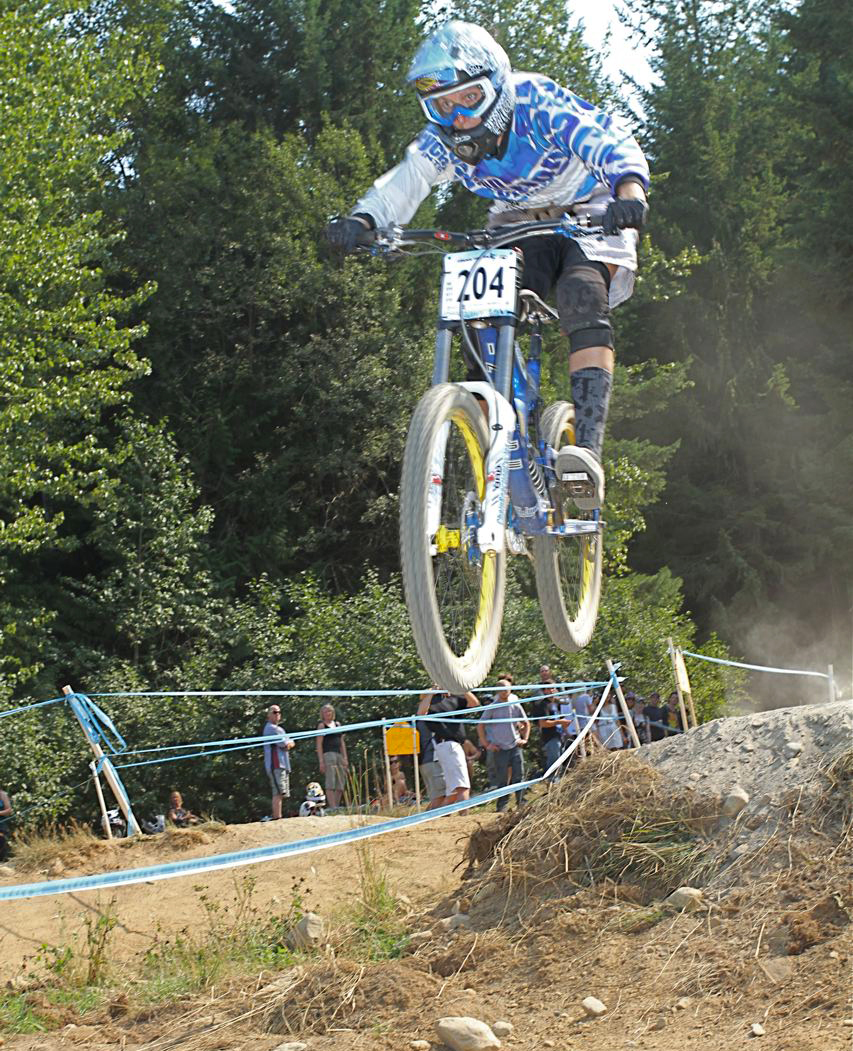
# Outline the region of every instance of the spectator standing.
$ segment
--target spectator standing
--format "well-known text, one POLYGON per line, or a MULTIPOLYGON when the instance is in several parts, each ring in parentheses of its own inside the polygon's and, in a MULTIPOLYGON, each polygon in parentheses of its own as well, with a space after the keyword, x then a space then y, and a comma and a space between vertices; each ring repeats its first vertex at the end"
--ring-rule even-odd
POLYGON ((649 735, 648 719, 643 713, 643 706, 642 699, 638 697, 633 691, 629 690, 625 694, 626 703, 629 709, 636 732, 641 745, 649 742, 649 735))
POLYGON ((610 750, 623 749, 624 743, 620 721, 620 714, 615 703, 612 699, 603 705, 597 721, 596 728, 598 739, 603 746, 610 750))
MULTIPOLYGON (((506 677, 497 682, 497 692, 481 715, 478 727, 478 736, 481 744, 492 756, 490 785, 493 789, 522 782, 524 776, 524 766, 522 748, 526 746, 530 732, 530 723, 523 708, 511 690, 511 684, 506 677)), ((498 798, 496 806, 498 812, 502 812, 508 804, 508 796, 498 798)), ((516 793, 517 806, 523 805, 525 793, 521 790, 516 793)))
POLYGON ((7 836, 7 831, 10 820, 13 813, 13 809, 10 797, 4 790, 0 789, 0 862, 6 861, 9 855, 9 848, 7 836))
MULTIPOLYGON (((569 721, 565 718, 561 718, 561 706, 557 700, 555 682, 551 678, 542 685, 543 699, 538 708, 537 713, 543 717, 539 720, 540 736, 546 771, 558 760, 563 748, 563 738, 569 729, 569 721)), ((558 776, 559 771, 555 771, 551 778, 552 782, 558 776)))
MULTIPOLYGON (((316 738, 316 748, 320 772, 325 778, 325 793, 329 810, 334 810, 339 807, 345 787, 348 768, 348 758, 343 734, 323 733, 316 738)), ((330 704, 325 704, 321 709, 317 730, 326 730, 342 725, 335 719, 335 708, 330 704)))
POLYGON ((665 721, 666 725, 672 727, 671 732, 677 733, 682 732, 680 725, 680 708, 677 691, 672 691, 663 707, 666 715, 665 721))
POLYGON ((661 705, 660 695, 657 691, 650 693, 648 702, 643 709, 643 713, 648 720, 650 742, 662 740, 666 735, 666 728, 668 721, 668 714, 665 707, 661 705))
POLYGON ((200 823, 200 818, 195 815, 184 806, 181 793, 178 791, 174 791, 170 794, 169 807, 167 815, 169 821, 177 827, 183 828, 200 823))
MULTIPOLYGON (((435 809, 443 804, 446 793, 444 779, 440 765, 435 755, 435 739, 432 732, 433 723, 429 721, 417 722, 417 727, 419 738, 419 768, 428 801, 427 810, 435 809)), ((428 714, 437 714, 433 704, 434 696, 430 703, 428 714)))
POLYGON ((281 819, 283 799, 290 796, 290 775, 291 765, 289 753, 295 746, 295 742, 289 738, 281 725, 281 709, 276 704, 268 708, 267 719, 262 735, 274 738, 274 742, 263 746, 265 768, 272 789, 271 816, 273 820, 281 819))
POLYGON ((417 713, 421 717, 431 711, 435 714, 446 714, 448 718, 440 720, 431 720, 431 728, 434 740, 434 752, 444 779, 446 793, 439 806, 468 799, 470 794, 470 778, 463 743, 466 739, 465 725, 458 721, 458 714, 466 709, 478 706, 477 697, 470 691, 461 696, 450 695, 440 691, 434 686, 435 693, 431 691, 422 694, 417 713))
MULTIPOLYGON (((576 730, 576 734, 579 735, 586 729, 595 706, 592 695, 585 690, 574 698, 573 707, 575 714, 576 730)), ((578 754, 580 758, 586 758, 586 738, 582 739, 578 748, 578 754)))

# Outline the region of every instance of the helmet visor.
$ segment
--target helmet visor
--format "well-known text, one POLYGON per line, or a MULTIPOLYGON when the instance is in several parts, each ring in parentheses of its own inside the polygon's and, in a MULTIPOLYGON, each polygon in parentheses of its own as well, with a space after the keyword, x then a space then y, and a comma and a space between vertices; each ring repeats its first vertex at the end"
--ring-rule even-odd
POLYGON ((447 127, 451 127, 458 116, 473 118, 482 117, 489 109, 496 97, 496 91, 489 77, 485 76, 467 82, 461 86, 457 84, 443 89, 435 90, 425 96, 419 95, 420 102, 429 121, 447 127))

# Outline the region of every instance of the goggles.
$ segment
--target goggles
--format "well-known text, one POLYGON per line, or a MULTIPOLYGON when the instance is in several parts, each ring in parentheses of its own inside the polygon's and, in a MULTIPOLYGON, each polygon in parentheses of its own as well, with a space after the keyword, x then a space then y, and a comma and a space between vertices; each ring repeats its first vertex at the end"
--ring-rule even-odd
POLYGON ((450 128, 458 116, 473 117, 483 117, 498 96, 489 76, 482 76, 460 85, 456 84, 444 89, 433 91, 427 96, 419 95, 421 105, 429 121, 450 128))

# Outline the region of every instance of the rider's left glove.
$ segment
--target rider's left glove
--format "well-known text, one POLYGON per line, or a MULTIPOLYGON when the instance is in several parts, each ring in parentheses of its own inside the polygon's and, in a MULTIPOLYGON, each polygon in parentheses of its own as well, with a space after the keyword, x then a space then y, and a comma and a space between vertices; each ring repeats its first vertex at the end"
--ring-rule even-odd
POLYGON ((368 243, 372 238, 373 225, 368 225, 368 217, 364 215, 364 221, 359 217, 338 217, 332 220, 326 227, 324 233, 330 244, 345 254, 352 252, 360 244, 368 243))
POLYGON ((645 200, 624 198, 620 198, 611 201, 603 218, 602 223, 603 230, 606 235, 615 235, 620 229, 631 228, 640 229, 645 223, 648 213, 648 205, 645 200))

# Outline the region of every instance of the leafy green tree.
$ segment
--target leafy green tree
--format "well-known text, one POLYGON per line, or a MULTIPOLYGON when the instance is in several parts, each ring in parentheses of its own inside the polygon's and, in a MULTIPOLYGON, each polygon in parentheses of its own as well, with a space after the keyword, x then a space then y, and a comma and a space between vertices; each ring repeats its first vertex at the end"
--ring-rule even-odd
POLYGON ((151 83, 151 69, 143 57, 99 49, 93 42, 73 39, 63 32, 63 21, 72 8, 64 3, 23 3, 4 7, 0 14, 0 354, 0 523, 0 581, 3 585, 0 656, 4 688, 21 685, 41 666, 33 636, 52 616, 38 585, 40 559, 45 552, 74 548, 77 540, 64 524, 110 474, 111 456, 93 430, 106 413, 129 399, 129 381, 144 374, 147 367, 131 347, 142 331, 128 322, 128 312, 141 301, 146 291, 122 293, 109 289, 104 276, 119 236, 98 211, 97 196, 126 137, 118 121, 131 96, 151 83))
POLYGON ((192 653, 214 634, 220 617, 211 577, 205 566, 205 542, 213 520, 211 509, 198 506, 198 491, 189 476, 185 458, 180 457, 165 428, 129 415, 122 420, 113 448, 117 476, 98 493, 91 526, 84 540, 98 569, 79 582, 68 580, 69 591, 78 599, 70 607, 72 623, 86 625, 85 636, 78 627, 69 643, 76 646, 78 660, 90 681, 120 680, 179 684, 178 666, 192 663, 192 653))

